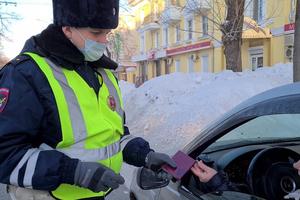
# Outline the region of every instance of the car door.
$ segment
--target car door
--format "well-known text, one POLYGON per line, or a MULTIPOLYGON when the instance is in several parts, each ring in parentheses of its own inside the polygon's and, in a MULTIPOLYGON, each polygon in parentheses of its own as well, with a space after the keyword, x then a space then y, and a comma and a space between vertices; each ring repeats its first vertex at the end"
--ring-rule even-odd
MULTIPOLYGON (((227 113, 218 120, 211 124, 208 128, 203 131, 189 144, 182 150, 194 158, 207 148, 211 144, 219 138, 225 135, 233 129, 247 122, 259 117, 277 114, 300 114, 300 84, 291 84, 270 90, 254 97, 241 104, 231 111, 227 113)), ((181 185, 181 182, 171 183, 166 187, 162 188, 159 194, 159 200, 183 199, 195 200, 204 199, 202 200, 223 199, 263 199, 254 196, 238 192, 231 191, 219 193, 200 194, 198 195, 181 185)))
POLYGON ((180 186, 180 182, 171 182, 168 186, 161 189, 157 200, 229 200, 227 199, 234 200, 242 200, 240 199, 247 200, 264 200, 261 198, 259 198, 255 196, 242 193, 233 191, 217 192, 216 193, 200 194, 198 195, 190 191, 185 187, 181 185, 180 186))

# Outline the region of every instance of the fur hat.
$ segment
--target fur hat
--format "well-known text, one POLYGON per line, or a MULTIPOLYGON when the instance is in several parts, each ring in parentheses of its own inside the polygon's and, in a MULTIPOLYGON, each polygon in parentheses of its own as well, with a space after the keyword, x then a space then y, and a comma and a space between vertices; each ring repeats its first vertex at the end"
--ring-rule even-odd
POLYGON ((84 27, 98 28, 105 29, 113 29, 118 26, 119 6, 119 0, 53 0, 53 14, 54 24, 61 26, 84 27))

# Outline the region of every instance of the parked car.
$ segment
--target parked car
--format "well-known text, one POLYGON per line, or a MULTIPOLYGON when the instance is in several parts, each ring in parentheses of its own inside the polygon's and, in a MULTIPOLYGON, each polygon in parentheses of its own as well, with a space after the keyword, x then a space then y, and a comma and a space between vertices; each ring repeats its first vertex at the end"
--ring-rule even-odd
POLYGON ((143 190, 138 186, 136 181, 132 181, 130 192, 131 199, 144 200, 187 200, 244 199, 282 199, 285 195, 298 189, 300 185, 300 178, 297 172, 293 167, 292 164, 300 159, 300 83, 293 83, 266 91, 247 100, 233 109, 211 124, 205 129, 182 150, 184 152, 194 159, 204 158, 214 164, 218 170, 223 170, 228 176, 230 181, 239 187, 237 191, 216 192, 205 194, 197 188, 201 184, 191 172, 187 173, 180 181, 172 181, 165 187, 153 189, 162 186, 167 183, 154 180, 151 184, 151 178, 143 178, 142 170, 135 170, 134 179, 148 180, 148 190, 143 190))

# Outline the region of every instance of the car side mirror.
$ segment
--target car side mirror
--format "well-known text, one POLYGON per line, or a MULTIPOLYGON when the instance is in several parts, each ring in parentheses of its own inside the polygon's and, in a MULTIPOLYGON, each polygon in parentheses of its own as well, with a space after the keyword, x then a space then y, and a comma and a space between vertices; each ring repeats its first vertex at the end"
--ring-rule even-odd
POLYGON ((169 183, 169 181, 170 180, 159 177, 158 174, 147 168, 142 167, 138 169, 137 176, 137 184, 140 188, 144 190, 148 190, 160 188, 167 186, 169 183))

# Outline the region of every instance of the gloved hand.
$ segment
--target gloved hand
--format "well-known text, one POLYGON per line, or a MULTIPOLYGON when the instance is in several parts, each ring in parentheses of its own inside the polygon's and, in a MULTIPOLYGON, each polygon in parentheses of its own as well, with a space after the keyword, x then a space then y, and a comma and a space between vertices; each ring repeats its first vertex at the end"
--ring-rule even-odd
POLYGON ((110 188, 115 189, 119 187, 119 185, 124 184, 125 180, 124 179, 121 175, 117 174, 113 171, 105 166, 95 162, 83 162, 79 161, 75 171, 74 182, 74 184, 80 187, 87 188, 94 192, 106 191, 110 188))
POLYGON ((145 166, 150 169, 154 171, 158 171, 162 166, 162 165, 167 164, 172 167, 175 168, 176 168, 176 164, 167 154, 159 153, 151 151, 147 154, 145 161, 145 166))

